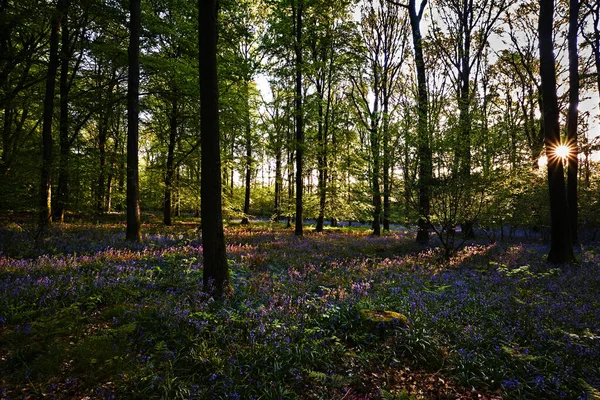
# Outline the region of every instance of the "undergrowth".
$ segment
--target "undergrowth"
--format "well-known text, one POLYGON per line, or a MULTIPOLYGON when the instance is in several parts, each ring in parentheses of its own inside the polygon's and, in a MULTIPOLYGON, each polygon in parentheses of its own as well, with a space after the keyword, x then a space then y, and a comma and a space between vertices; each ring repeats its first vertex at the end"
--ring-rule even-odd
POLYGON ((377 238, 353 229, 332 230, 299 238, 276 224, 227 227, 227 247, 234 295, 217 302, 202 292, 202 253, 197 231, 185 225, 161 234, 158 228, 145 237, 142 245, 126 245, 118 228, 98 225, 66 227, 45 242, 45 249, 27 250, 27 239, 16 227, 5 228, 12 241, 0 249, 0 399, 46 397, 209 399, 306 399, 520 398, 597 398, 600 387, 600 258, 598 248, 582 249, 578 267, 548 268, 542 259, 547 248, 535 244, 475 245, 465 248, 450 263, 441 263, 436 250, 418 248, 410 232, 399 231, 377 238), (404 318, 367 318, 362 310, 374 310, 373 315, 400 315, 404 318))

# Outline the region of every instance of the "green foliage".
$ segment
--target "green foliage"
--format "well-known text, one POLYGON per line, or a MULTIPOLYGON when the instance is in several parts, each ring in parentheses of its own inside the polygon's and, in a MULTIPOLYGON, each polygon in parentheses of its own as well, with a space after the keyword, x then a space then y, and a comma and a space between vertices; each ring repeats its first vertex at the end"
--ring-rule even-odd
MULTIPOLYGON (((278 224, 254 223, 249 228, 233 224, 227 231, 233 295, 215 302, 201 291, 202 270, 197 233, 175 225, 167 235, 156 228, 139 246, 109 241, 122 231, 100 225, 72 227, 44 243, 55 254, 27 260, 0 258, 0 285, 10 285, 9 294, 1 298, 0 351, 7 356, 3 363, 4 395, 12 396, 16 389, 53 395, 65 390, 81 393, 97 390, 127 398, 223 398, 232 397, 295 398, 322 393, 379 393, 382 398, 414 398, 416 388, 431 396, 449 393, 500 391, 508 398, 575 397, 585 392, 594 397, 598 350, 596 325, 598 281, 587 272, 580 276, 575 270, 546 270, 537 246, 474 246, 458 252, 453 266, 441 265, 433 252, 418 253, 410 235, 400 233, 373 239, 367 229, 330 229, 321 234, 308 234, 300 241, 278 224), (78 253, 65 255, 65 245, 78 253)), ((590 250, 583 253, 580 268, 596 268, 598 252, 590 250)))

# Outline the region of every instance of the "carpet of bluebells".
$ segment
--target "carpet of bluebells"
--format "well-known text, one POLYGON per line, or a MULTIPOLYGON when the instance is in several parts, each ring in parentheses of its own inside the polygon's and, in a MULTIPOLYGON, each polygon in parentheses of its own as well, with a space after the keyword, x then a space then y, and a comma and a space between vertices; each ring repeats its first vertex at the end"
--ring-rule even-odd
POLYGON ((435 247, 425 249, 414 244, 414 232, 398 229, 378 238, 363 229, 347 228, 330 229, 321 234, 308 231, 302 239, 277 224, 230 225, 225 229, 233 295, 218 302, 202 292, 202 246, 195 224, 184 223, 168 228, 147 223, 142 245, 126 243, 122 224, 78 224, 55 226, 47 239, 37 247, 20 225, 5 224, 0 230, 0 398, 173 399, 478 399, 599 399, 600 391, 600 246, 579 246, 577 265, 553 267, 544 263, 548 247, 538 243, 471 243, 448 262, 435 247), (392 311, 407 318, 368 319, 361 310, 392 311))

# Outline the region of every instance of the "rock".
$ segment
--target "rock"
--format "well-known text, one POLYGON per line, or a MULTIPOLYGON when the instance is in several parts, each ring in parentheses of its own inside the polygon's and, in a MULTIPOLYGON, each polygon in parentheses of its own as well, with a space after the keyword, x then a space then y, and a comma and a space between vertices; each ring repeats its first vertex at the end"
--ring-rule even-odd
POLYGON ((376 324, 381 323, 394 323, 400 326, 411 326, 409 319, 404 315, 400 313, 392 311, 381 311, 365 309, 362 309, 358 312, 363 320, 370 321, 376 324))

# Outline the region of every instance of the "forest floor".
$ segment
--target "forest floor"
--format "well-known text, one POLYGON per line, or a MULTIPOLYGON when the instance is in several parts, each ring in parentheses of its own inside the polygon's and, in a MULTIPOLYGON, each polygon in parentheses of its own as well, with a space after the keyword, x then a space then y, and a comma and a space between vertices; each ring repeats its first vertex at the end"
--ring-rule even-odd
POLYGON ((188 220, 166 228, 151 219, 143 226, 143 244, 125 243, 124 226, 117 217, 113 222, 75 223, 53 226, 51 233, 37 248, 26 222, 3 221, 0 230, 0 398, 117 399, 501 399, 600 398, 600 243, 578 246, 578 265, 554 267, 545 264, 546 246, 537 242, 472 242, 447 261, 440 259, 441 250, 416 246, 413 233, 402 229, 375 238, 364 228, 330 228, 320 235, 307 227, 305 237, 299 238, 279 224, 257 223, 244 227, 233 224, 226 227, 227 253, 230 265, 233 296, 216 302, 202 292, 202 250, 196 221, 188 220))

